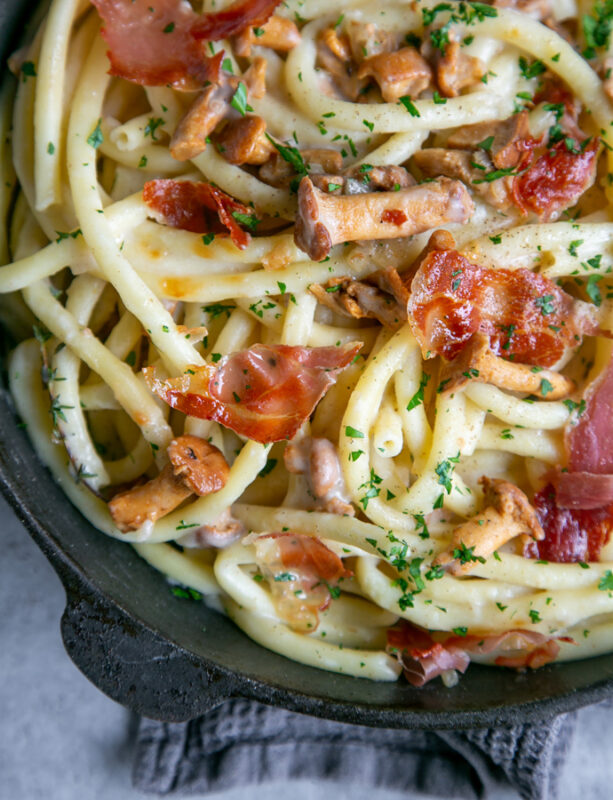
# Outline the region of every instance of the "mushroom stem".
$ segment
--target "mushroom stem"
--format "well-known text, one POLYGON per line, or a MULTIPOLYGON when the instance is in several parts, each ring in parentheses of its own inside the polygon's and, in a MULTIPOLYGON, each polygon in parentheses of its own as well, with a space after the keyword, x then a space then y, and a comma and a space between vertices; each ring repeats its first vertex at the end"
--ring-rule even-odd
POLYGON ((307 253, 312 260, 320 261, 328 255, 332 246, 343 242, 406 237, 451 222, 465 223, 475 208, 466 187, 460 182, 444 178, 398 191, 369 193, 345 196, 329 195, 316 188, 310 178, 305 176, 300 183, 298 194, 298 213, 295 230, 295 240, 298 247, 307 253))
POLYGON ((488 337, 482 333, 476 333, 458 356, 445 367, 441 376, 445 392, 456 391, 469 381, 488 383, 507 390, 525 393, 533 393, 549 400, 556 400, 567 396, 575 389, 575 383, 569 378, 554 371, 512 362, 495 355, 490 349, 488 337))
POLYGON ((109 503, 109 510, 116 526, 123 532, 127 532, 139 529, 147 520, 154 522, 172 511, 193 494, 192 490, 183 482, 181 478, 174 475, 172 465, 167 464, 155 478, 142 485, 116 495, 109 503))
POLYGON ((485 491, 485 508, 479 513, 453 531, 451 546, 436 557, 432 563, 436 566, 445 566, 452 575, 465 575, 471 572, 478 563, 484 560, 502 545, 519 535, 527 534, 538 540, 544 539, 544 533, 536 513, 525 494, 515 485, 507 481, 482 477, 480 481, 485 491))
POLYGON ((147 521, 153 522, 171 512, 194 493, 203 496, 219 490, 225 485, 230 470, 222 452, 205 440, 191 435, 176 437, 170 444, 167 451, 170 461, 157 476, 145 484, 115 495, 109 503, 109 510, 115 524, 121 531, 126 532, 139 529, 147 521))

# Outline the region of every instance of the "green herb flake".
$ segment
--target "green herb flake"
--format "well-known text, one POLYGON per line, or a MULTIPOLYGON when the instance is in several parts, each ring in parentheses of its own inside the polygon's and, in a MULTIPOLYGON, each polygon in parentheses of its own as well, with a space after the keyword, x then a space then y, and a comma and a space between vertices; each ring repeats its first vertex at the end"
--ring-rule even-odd
POLYGON ((270 474, 276 466, 278 462, 278 460, 274 458, 269 458, 264 466, 257 475, 261 478, 263 478, 270 474))
POLYGON ((349 425, 345 426, 345 435, 349 437, 356 438, 365 438, 363 433, 355 428, 349 425))
POLYGON ((519 58, 519 66, 521 74, 524 78, 529 79, 537 77, 546 71, 546 66, 541 60, 536 60, 531 63, 525 57, 521 56, 519 58))
POLYGON ((601 275, 594 274, 589 276, 586 286, 586 292, 594 304, 598 307, 602 304, 602 295, 598 283, 602 280, 603 276, 601 275))
POLYGON ((297 579, 295 575, 289 572, 283 572, 274 576, 274 582, 289 582, 293 581, 297 579))
POLYGON ((247 214, 236 211, 232 211, 232 216, 237 222, 246 227, 250 230, 255 230, 259 223, 259 219, 255 215, 251 214, 247 214))
POLYGON ((198 601, 202 600, 202 594, 196 590, 188 587, 172 586, 170 589, 171 593, 178 598, 190 600, 194 601, 198 601))
POLYGON ((104 138, 101 129, 101 118, 99 118, 97 123, 94 129, 90 134, 87 139, 88 144, 96 150, 104 140, 104 138))
POLYGON ((542 379, 540 383, 539 389, 542 396, 545 397, 552 392, 554 388, 550 381, 546 379, 542 379))
POLYGON ((410 411, 424 402, 424 391, 430 379, 430 375, 426 373, 422 373, 418 390, 414 394, 407 405, 406 410, 410 411))
POLYGON ((159 127, 165 123, 165 120, 161 118, 156 118, 152 117, 151 119, 150 117, 144 130, 144 137, 151 136, 152 140, 157 141, 156 131, 159 127))
POLYGON ((477 144, 476 147, 488 152, 491 150, 494 140, 493 134, 477 144))
POLYGON ((543 316, 548 315, 555 312, 554 295, 545 295, 540 297, 535 298, 534 302, 536 306, 540 309, 543 316))
POLYGON ((244 83, 240 82, 231 100, 230 105, 244 117, 249 108, 247 101, 247 90, 244 83))
POLYGON ((598 589, 602 591, 613 591, 613 572, 610 570, 606 570, 600 580, 598 585, 598 589))
POLYGON ((410 96, 404 96, 399 98, 399 103, 403 105, 410 115, 414 117, 419 117, 421 116, 419 111, 412 101, 410 96))

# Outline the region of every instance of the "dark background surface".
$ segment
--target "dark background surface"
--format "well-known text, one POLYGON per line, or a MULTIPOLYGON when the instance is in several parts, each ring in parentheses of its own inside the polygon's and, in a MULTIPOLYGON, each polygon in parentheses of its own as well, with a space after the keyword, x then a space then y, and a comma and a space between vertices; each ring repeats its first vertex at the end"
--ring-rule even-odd
MULTIPOLYGON (((0 800, 39 800, 104 800, 111 797, 132 800, 145 796, 131 789, 130 778, 135 717, 95 689, 69 661, 61 642, 59 623, 65 602, 64 591, 52 569, 8 507, 0 499, 0 710, 0 800)), ((562 778, 561 797, 595 800, 609 796, 613 782, 610 736, 613 709, 596 706, 579 711, 577 731, 562 778)), ((207 796, 212 800, 235 800, 254 797, 263 800, 290 796, 294 800, 321 800, 332 789, 316 782, 280 783, 259 789, 234 790, 207 796)), ((407 794, 361 787, 334 786, 334 800, 412 800, 407 794)), ((511 792, 503 800, 518 797, 511 792)))

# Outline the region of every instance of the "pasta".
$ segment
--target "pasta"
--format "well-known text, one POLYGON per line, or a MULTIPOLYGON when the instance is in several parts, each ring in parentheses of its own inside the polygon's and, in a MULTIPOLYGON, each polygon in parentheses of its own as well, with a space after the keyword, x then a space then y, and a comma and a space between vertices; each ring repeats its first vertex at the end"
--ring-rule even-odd
POLYGON ((2 95, 2 252, 0 312, 16 343, 8 367, 11 394, 36 451, 74 504, 102 532, 130 544, 185 597, 203 597, 261 645, 304 664, 372 680, 395 680, 402 671, 415 686, 440 675, 449 687, 472 661, 519 668, 613 652, 613 569, 612 340, 613 192, 613 11, 608 2, 525 0, 479 2, 294 0, 226 3, 126 0, 55 0, 31 43, 11 58, 17 89, 7 82, 2 95))

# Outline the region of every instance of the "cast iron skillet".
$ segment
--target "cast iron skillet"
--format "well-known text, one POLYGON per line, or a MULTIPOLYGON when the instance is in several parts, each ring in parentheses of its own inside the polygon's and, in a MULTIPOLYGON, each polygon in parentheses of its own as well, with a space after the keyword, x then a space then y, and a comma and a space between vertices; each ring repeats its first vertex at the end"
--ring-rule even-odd
MULTIPOLYGON (((603 699, 613 693, 613 655, 574 663, 554 665, 523 674, 472 665, 457 687, 447 691, 438 681, 416 690, 401 679, 396 683, 377 683, 315 670, 279 656, 252 642, 228 619, 203 605, 173 597, 163 576, 138 557, 130 547, 99 532, 73 507, 35 456, 25 433, 19 428, 7 390, 0 388, 0 487, 18 516, 57 572, 66 590, 67 604, 60 624, 65 647, 75 664, 98 688, 120 703, 146 716, 174 722, 193 718, 227 698, 241 696, 317 716, 373 726, 407 728, 451 728, 519 723, 537 720, 603 699)), ((0 52, 5 53, 28 10, 22 0, 0 0, 0 52)))

